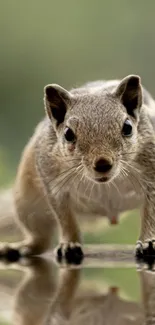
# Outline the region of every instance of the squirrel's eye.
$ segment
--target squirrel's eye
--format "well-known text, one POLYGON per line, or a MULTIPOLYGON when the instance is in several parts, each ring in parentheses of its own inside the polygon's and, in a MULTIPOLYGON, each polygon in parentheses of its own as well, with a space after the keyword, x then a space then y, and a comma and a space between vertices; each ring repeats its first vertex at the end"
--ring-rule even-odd
POLYGON ((64 134, 65 139, 69 142, 75 142, 76 138, 76 137, 73 131, 68 127, 66 127, 64 134))
POLYGON ((132 135, 132 124, 130 120, 129 119, 125 119, 127 120, 125 121, 122 129, 122 135, 128 137, 132 135))

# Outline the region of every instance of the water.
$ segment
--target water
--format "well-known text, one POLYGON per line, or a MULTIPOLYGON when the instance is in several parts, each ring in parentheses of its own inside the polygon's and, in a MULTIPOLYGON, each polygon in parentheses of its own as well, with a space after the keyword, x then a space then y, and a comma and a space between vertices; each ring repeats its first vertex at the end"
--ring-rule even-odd
POLYGON ((155 324, 155 271, 150 272, 144 267, 139 268, 136 264, 133 255, 133 246, 109 245, 100 245, 92 246, 85 247, 85 258, 81 266, 67 265, 65 262, 61 265, 57 263, 52 253, 47 254, 39 258, 35 258, 28 260, 22 260, 18 263, 10 264, 1 262, 0 267, 0 324, 33 325, 49 324, 54 325, 83 325, 87 324, 104 325, 113 324, 117 325, 134 324, 138 325, 143 324, 155 324))

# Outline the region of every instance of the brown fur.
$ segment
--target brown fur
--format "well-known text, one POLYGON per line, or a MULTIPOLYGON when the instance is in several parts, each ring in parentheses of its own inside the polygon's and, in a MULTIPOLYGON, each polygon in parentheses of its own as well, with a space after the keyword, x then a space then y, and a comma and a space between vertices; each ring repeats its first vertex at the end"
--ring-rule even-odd
POLYGON ((25 235, 26 241, 17 245, 32 254, 39 254, 50 248, 51 241, 56 221, 59 229, 59 241, 64 244, 81 242, 80 233, 76 216, 92 213, 110 217, 116 216, 121 212, 133 208, 142 206, 142 212, 141 229, 139 239, 143 242, 154 237, 155 229, 155 146, 154 128, 155 106, 152 97, 142 88, 139 76, 129 76, 120 81, 116 81, 89 83, 80 88, 68 91, 57 85, 49 85, 45 87, 44 94, 45 109, 48 116, 39 124, 23 153, 18 170, 14 191, 16 214, 16 218, 25 235), (98 159, 105 159, 114 165, 109 172, 103 174, 95 171, 94 166, 98 159), (121 135, 123 124, 127 117, 131 121, 133 130, 131 137, 125 137, 121 135), (66 125, 74 131, 77 141, 69 144, 64 137, 66 125), (110 180, 105 183, 100 183, 95 180, 105 176, 110 180))

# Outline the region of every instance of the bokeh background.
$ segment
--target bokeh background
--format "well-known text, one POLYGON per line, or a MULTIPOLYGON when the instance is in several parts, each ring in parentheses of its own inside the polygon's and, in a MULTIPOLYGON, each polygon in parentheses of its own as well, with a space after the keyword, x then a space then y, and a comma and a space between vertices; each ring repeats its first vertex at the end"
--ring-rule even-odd
POLYGON ((0 119, 0 158, 1 162, 0 177, 1 182, 8 182, 15 174, 16 167, 23 147, 32 133, 36 124, 44 115, 43 100, 43 86, 48 83, 58 83, 67 88, 81 84, 85 82, 98 79, 121 78, 130 73, 136 73, 140 75, 145 86, 155 95, 154 83, 155 75, 154 71, 155 59, 155 39, 154 35, 155 21, 154 13, 155 9, 155 2, 151 0, 147 2, 143 0, 119 0, 115 1, 109 0, 81 0, 77 1, 73 0, 59 1, 48 0, 42 1, 0 0, 0 119))
MULTIPOLYGON (((43 87, 49 83, 57 83, 66 88, 74 87, 88 81, 99 79, 122 78, 128 74, 139 74, 145 87, 155 96, 155 39, 154 35, 155 27, 155 1, 136 0, 119 0, 115 1, 97 0, 68 0, 64 1, 40 0, 27 1, 15 0, 0 0, 0 184, 2 189, 13 183, 17 167, 22 150, 32 133, 38 121, 44 116, 43 97, 43 87)), ((139 218, 136 211, 125 214, 122 218, 119 226, 111 227, 104 221, 97 222, 85 225, 85 241, 98 243, 103 242, 135 243, 138 233, 139 218)), ((136 288, 129 285, 128 290, 133 292, 136 288)))

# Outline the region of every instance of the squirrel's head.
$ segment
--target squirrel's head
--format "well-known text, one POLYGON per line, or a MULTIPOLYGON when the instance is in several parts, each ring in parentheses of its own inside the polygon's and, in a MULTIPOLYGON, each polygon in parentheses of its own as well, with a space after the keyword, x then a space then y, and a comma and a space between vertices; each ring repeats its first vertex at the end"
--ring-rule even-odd
POLYGON ((45 108, 55 130, 59 147, 65 159, 70 162, 70 166, 76 165, 81 167, 84 175, 95 182, 107 182, 118 176, 123 174, 135 157, 138 143, 138 127, 139 115, 142 104, 142 90, 140 77, 135 75, 130 75, 119 82, 113 89, 111 87, 104 89, 104 87, 93 91, 86 90, 69 92, 63 88, 55 84, 47 85, 44 89, 44 94, 45 108))

